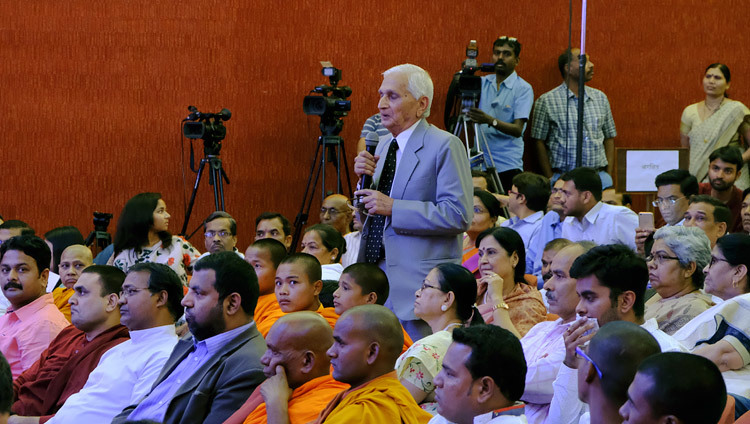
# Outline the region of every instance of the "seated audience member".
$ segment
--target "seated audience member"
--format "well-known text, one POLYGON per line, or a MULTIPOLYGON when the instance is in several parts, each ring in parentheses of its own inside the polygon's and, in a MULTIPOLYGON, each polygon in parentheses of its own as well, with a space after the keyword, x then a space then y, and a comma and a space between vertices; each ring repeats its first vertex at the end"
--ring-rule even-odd
POLYGON ((394 366, 403 346, 402 328, 396 315, 385 307, 380 305, 361 305, 353 308, 344 313, 335 326, 333 333, 334 343, 327 353, 331 359, 332 375, 335 380, 351 385, 350 389, 340 392, 320 413, 314 424, 326 423, 333 424, 355 422, 365 424, 400 423, 408 424, 427 423, 432 416, 420 408, 407 390, 397 379, 394 366))
POLYGON ((609 205, 601 202, 602 192, 602 185, 597 171, 591 168, 577 168, 562 175, 561 178, 564 182, 562 190, 562 198, 564 212, 566 216, 562 231, 562 237, 574 241, 590 240, 600 245, 615 243, 621 243, 635 250, 635 230, 638 225, 638 216, 632 211, 624 207, 609 205))
POLYGON ((722 302, 702 313, 686 324, 672 336, 693 352, 712 360, 722 371, 729 391, 746 397, 750 396, 750 387, 747 383, 750 378, 750 345, 744 335, 750 334, 750 285, 748 281, 748 271, 750 267, 750 235, 736 233, 727 235, 719 239, 712 251, 710 263, 704 267, 706 292, 718 297, 722 302))
POLYGON ((191 422, 220 423, 231 415, 264 379, 260 358, 266 350, 266 344, 254 325, 252 319, 258 296, 257 278, 250 265, 231 252, 220 252, 204 258, 196 263, 188 292, 182 300, 189 329, 192 334, 192 339, 182 338, 176 345, 150 392, 137 404, 130 405, 114 418, 113 423, 121 423, 131 420, 150 420, 167 423, 191 422))
POLYGON ((620 414, 627 424, 683 423, 693 424, 716 423, 721 417, 727 401, 727 392, 718 369, 714 364, 702 357, 686 353, 668 352, 649 357, 641 363, 627 392, 627 400, 620 409, 620 414))
POLYGON ((346 251, 341 258, 341 265, 345 268, 357 262, 361 243, 361 232, 363 224, 361 219, 360 214, 357 210, 351 210, 352 220, 352 225, 353 231, 350 232, 344 235, 344 238, 346 247, 346 251))
POLYGON ((550 241, 545 245, 542 257, 542 266, 541 270, 542 274, 542 285, 552 277, 552 271, 551 267, 554 257, 563 249, 574 243, 566 239, 559 238, 550 241))
POLYGON ((473 215, 471 225, 464 235, 463 240, 463 251, 462 264, 478 278, 479 258, 476 243, 477 236, 487 229, 495 227, 499 216, 502 212, 501 205, 493 195, 486 191, 475 188, 473 200, 473 215))
MULTIPOLYGON (((387 299, 389 294, 389 284, 386 273, 375 264, 363 263, 357 263, 349 266, 345 268, 338 282, 338 287, 333 293, 333 302, 335 313, 340 316, 347 310, 353 307, 368 304, 376 304, 383 305, 387 299)), ((404 330, 404 347, 402 353, 406 351, 413 343, 408 333, 404 330)))
POLYGON ((70 396, 49 422, 53 424, 104 423, 109 422, 128 405, 138 402, 151 389, 178 340, 174 323, 183 313, 181 302, 183 295, 183 286, 177 274, 166 265, 154 263, 141 263, 131 267, 123 283, 119 303, 121 323, 128 327, 130 339, 112 348, 103 355, 96 368, 90 373, 84 386, 79 392, 70 396))
POLYGON ((258 325, 258 330, 265 337, 275 321, 286 313, 302 311, 310 311, 319 313, 333 328, 338 317, 333 308, 323 306, 320 302, 318 296, 322 288, 320 264, 314 256, 304 253, 295 253, 284 258, 278 267, 275 278, 275 295, 280 309, 266 318, 263 322, 258 325))
POLYGON ((651 287, 657 292, 646 303, 645 320, 656 319, 660 329, 666 333, 671 335, 693 318, 714 305, 711 297, 702 291, 704 278, 703 269, 709 263, 711 252, 708 239, 700 229, 680 226, 669 226, 659 229, 654 235, 654 243, 651 249, 651 254, 646 259, 651 287))
POLYGON ((486 172, 479 170, 472 170, 471 172, 473 188, 483 190, 488 192, 492 192, 489 187, 488 182, 488 175, 486 172))
POLYGON ((732 224, 727 227, 727 233, 742 231, 741 216, 742 190, 735 186, 735 182, 740 176, 744 162, 741 152, 737 146, 724 146, 713 151, 709 157, 708 178, 709 182, 699 183, 699 194, 708 195, 718 200, 730 210, 732 224))
POLYGON ((282 422, 293 424, 305 424, 316 419, 321 410, 340 392, 350 388, 347 384, 334 380, 330 373, 330 359, 325 352, 333 345, 332 329, 324 319, 314 312, 302 311, 285 315, 275 322, 268 334, 266 341, 268 349, 261 359, 267 380, 257 388, 244 404, 223 424, 260 424, 282 422))
POLYGON ((524 277, 525 251, 523 242, 517 232, 508 228, 493 228, 481 233, 477 239, 477 245, 479 249, 481 278, 477 280, 478 288, 477 293, 485 293, 477 298, 478 309, 486 323, 492 323, 498 317, 503 317, 507 315, 520 336, 524 335, 536 324, 546 319, 546 308, 538 290, 525 282, 524 277))
POLYGON ((0 424, 6 424, 11 411, 11 406, 13 399, 12 377, 9 365, 1 352, 0 355, 0 424))
POLYGON ((167 211, 165 202, 159 193, 140 193, 133 197, 126 203, 118 220, 114 241, 114 252, 108 263, 126 272, 136 263, 149 262, 162 263, 169 266, 177 273, 184 285, 187 285, 187 274, 193 262, 201 255, 189 242, 178 236, 173 236, 168 229, 169 220, 171 216, 167 211))
MULTIPOLYGON (((687 170, 677 169, 672 169, 659 174, 655 179, 655 184, 657 188, 657 196, 652 205, 659 208, 660 213, 665 225, 670 226, 683 225, 685 213, 687 211, 690 197, 694 195, 698 194, 698 183, 696 177, 690 174, 687 170)), ((655 230, 651 228, 639 228, 636 229, 636 237, 635 242, 639 253, 645 256, 645 251, 644 246, 655 230)))
POLYGON ((528 248, 538 237, 541 229, 542 221, 550 196, 550 184, 548 178, 529 172, 523 172, 513 177, 513 181, 509 196, 509 210, 514 216, 503 222, 501 226, 513 229, 520 235, 527 249, 526 273, 533 273, 533 261, 530 261, 528 248))
POLYGON ((269 238, 275 239, 282 243, 289 252, 291 245, 293 236, 292 235, 290 222, 281 214, 273 212, 263 212, 257 217, 255 222, 256 226, 255 241, 262 239, 269 238))
POLYGON ((477 288, 476 281, 471 273, 460 265, 445 263, 434 267, 425 278, 421 287, 415 294, 414 314, 429 325, 433 334, 416 341, 396 362, 397 377, 423 409, 433 414, 437 406, 434 400, 434 388, 433 379, 442 366, 443 359, 450 343, 453 330, 463 326, 482 323, 481 316, 474 306, 477 288))
POLYGON ((69 323, 53 302, 53 295, 46 293, 46 289, 51 253, 45 242, 38 236, 14 236, 0 244, 0 287, 10 306, 6 314, 0 317, 0 351, 6 358, 10 366, 14 379, 35 363, 50 343, 69 323))
POLYGON ((561 249, 551 262, 551 277, 544 284, 550 312, 560 317, 554 321, 545 321, 536 325, 520 340, 528 368, 526 375, 525 389, 522 399, 526 404, 525 413, 529 423, 545 423, 553 393, 553 383, 565 356, 565 348, 563 334, 576 318, 576 307, 578 303, 578 296, 576 292, 576 280, 569 275, 570 267, 577 257, 590 249, 577 243, 561 249))
POLYGON ((200 255, 199 259, 204 257, 210 254, 225 251, 233 251, 244 259, 244 255, 236 248, 237 240, 237 224, 235 219, 229 213, 222 211, 215 211, 209 215, 203 223, 204 229, 204 241, 206 252, 200 255))
POLYGON ((744 229, 741 231, 747 234, 750 233, 750 187, 743 192, 743 201, 741 205, 741 216, 742 228, 744 229))
POLYGON ((335 229, 343 236, 344 236, 350 232, 350 225, 352 221, 352 217, 351 210, 348 205, 348 198, 341 194, 333 194, 328 196, 323 200, 320 211, 320 223, 332 226, 335 229))
POLYGON ((65 316, 69 322, 71 319, 71 306, 68 301, 74 292, 73 288, 78 279, 85 268, 93 264, 93 259, 91 251, 88 247, 79 244, 75 244, 66 248, 61 254, 58 267, 62 286, 56 288, 52 291, 54 304, 65 316))
POLYGON ((624 245, 615 244, 594 247, 576 259, 570 269, 570 276, 576 279, 576 290, 580 299, 576 309, 578 315, 588 319, 580 319, 572 323, 564 335, 566 355, 554 384, 554 393, 548 417, 548 422, 563 423, 576 423, 583 412, 583 405, 576 397, 576 372, 577 364, 575 348, 589 341, 594 335, 593 331, 598 327, 590 321, 594 318, 599 327, 613 321, 626 321, 638 324, 652 335, 658 342, 662 351, 684 351, 684 347, 671 337, 659 329, 655 319, 644 321, 645 304, 644 297, 648 279, 648 270, 645 261, 624 245))
MULTIPOLYGON (((33 229, 25 222, 18 220, 10 220, 0 223, 0 244, 15 236, 22 235, 34 235, 35 233, 33 229)), ((0 316, 2 316, 10 306, 8 299, 7 299, 0 290, 0 316)))
POLYGON ((563 209, 562 202, 562 187, 564 183, 560 178, 552 186, 550 197, 547 206, 548 211, 543 217, 539 232, 536 238, 531 241, 531 245, 527 246, 527 263, 532 263, 532 269, 530 273, 538 278, 538 287, 541 287, 544 274, 542 265, 544 253, 548 244, 554 240, 562 238, 562 224, 566 216, 563 209))
POLYGON ((270 238, 258 240, 248 247, 245 253, 245 259, 253 268, 258 279, 259 291, 259 296, 253 319, 260 331, 263 322, 270 317, 281 312, 274 292, 275 286, 275 277, 278 266, 287 255, 286 247, 280 241, 270 238))
POLYGON ((344 267, 340 263, 341 256, 346 252, 346 243, 341 234, 332 226, 325 224, 317 224, 306 228, 301 243, 301 251, 315 257, 320 262, 322 269, 322 279, 327 280, 338 280, 344 267))
POLYGON ((617 193, 614 187, 609 187, 602 190, 602 202, 608 204, 615 206, 623 206, 627 208, 632 210, 632 199, 630 195, 626 193, 617 193))
POLYGON ((523 424, 527 422, 524 416, 524 404, 518 401, 524 391, 527 366, 523 351, 517 338, 509 331, 490 325, 478 325, 473 327, 456 329, 453 334, 453 341, 446 354, 442 369, 435 379, 439 415, 430 420, 430 424, 516 423, 523 424))
POLYGON ((590 418, 584 414, 579 423, 591 422, 593 424, 620 423, 619 409, 628 398, 628 388, 636 374, 636 370, 643 361, 652 356, 660 353, 659 345, 652 335, 634 323, 621 321, 608 323, 601 328, 591 340, 587 347, 580 347, 576 349, 578 353, 578 398, 589 405, 590 418))
POLYGON ((73 226, 56 227, 44 234, 44 239, 52 252, 52 261, 50 265, 50 276, 48 279, 47 292, 52 292, 55 288, 60 286, 59 265, 62 252, 69 246, 74 245, 83 245, 85 241, 83 236, 77 228, 73 226))
POLYGON ((14 380, 14 390, 17 398, 12 407, 14 414, 27 417, 27 422, 46 422, 65 402, 68 397, 77 392, 83 387, 90 373, 97 365, 103 354, 128 339, 127 329, 120 324, 120 312, 118 306, 118 294, 121 290, 125 275, 119 269, 109 266, 89 266, 74 285, 75 294, 70 298, 73 325, 67 327, 55 338, 32 366, 14 380))
POLYGON ((685 213, 683 225, 687 227, 699 227, 705 232, 713 248, 718 238, 728 233, 731 221, 731 214, 728 208, 719 201, 707 195, 696 195, 690 198, 688 209, 685 213))

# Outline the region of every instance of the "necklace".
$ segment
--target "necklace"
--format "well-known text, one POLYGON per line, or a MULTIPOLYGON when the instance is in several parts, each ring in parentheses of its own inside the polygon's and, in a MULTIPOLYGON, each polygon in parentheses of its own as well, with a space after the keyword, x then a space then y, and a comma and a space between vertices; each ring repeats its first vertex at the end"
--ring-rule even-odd
POLYGON ((459 323, 452 323, 447 325, 442 331, 446 331, 451 328, 463 325, 461 322, 457 322, 459 323))
POLYGON ((724 99, 723 97, 722 99, 718 105, 714 108, 710 108, 706 102, 704 100, 704 106, 706 110, 710 112, 710 114, 713 114, 723 105, 724 99))

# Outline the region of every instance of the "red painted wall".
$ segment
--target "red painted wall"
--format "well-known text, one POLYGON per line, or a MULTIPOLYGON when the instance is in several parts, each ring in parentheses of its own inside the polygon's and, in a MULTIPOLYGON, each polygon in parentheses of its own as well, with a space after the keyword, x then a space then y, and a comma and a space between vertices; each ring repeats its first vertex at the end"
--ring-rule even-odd
MULTIPOLYGON (((0 27, 0 104, 2 108, 2 187, 0 211, 5 218, 23 218, 42 233, 58 225, 77 225, 85 235, 92 229, 91 211, 100 210, 118 213, 127 199, 140 191, 162 191, 173 217, 171 228, 176 233, 182 225, 183 209, 196 175, 182 169, 188 153, 178 125, 191 104, 208 113, 229 107, 233 115, 221 155, 231 182, 226 188, 227 209, 240 221, 240 248, 251 242, 254 217, 263 210, 279 210, 293 220, 300 203, 319 131, 317 118, 302 114, 302 99, 311 88, 327 81, 320 73, 319 60, 330 60, 343 71, 343 83, 353 87, 352 108, 342 132, 351 159, 363 120, 375 112, 381 71, 405 61, 417 64, 431 72, 436 86, 432 122, 441 126, 447 85, 464 57, 464 48, 470 39, 478 39, 481 61, 488 61, 492 41, 499 35, 517 36, 523 45, 518 73, 533 85, 536 97, 560 83, 555 60, 568 41, 568 2, 547 0, 519 2, 399 1, 263 1, 76 0, 65 2, 46 0, 3 0, 0 4, 3 23, 0 27)), ((588 3, 587 49, 596 68, 592 85, 608 93, 616 121, 619 147, 677 147, 680 112, 686 105, 702 98, 701 78, 704 67, 715 60, 727 63, 733 71, 732 98, 750 102, 750 77, 745 56, 748 8, 746 0, 592 1, 588 3)), ((213 209, 212 193, 204 180, 191 223, 196 223, 213 209)), ((573 45, 579 44, 580 2, 574 2, 573 45)))

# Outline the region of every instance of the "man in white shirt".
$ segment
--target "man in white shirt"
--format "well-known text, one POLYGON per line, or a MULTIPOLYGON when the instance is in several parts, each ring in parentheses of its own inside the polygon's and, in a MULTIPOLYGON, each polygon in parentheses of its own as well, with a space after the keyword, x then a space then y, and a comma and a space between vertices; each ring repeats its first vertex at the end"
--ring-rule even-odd
POLYGON ((609 205, 602 202, 602 183, 597 171, 591 168, 580 167, 564 174, 560 177, 564 181, 562 190, 564 212, 567 217, 563 223, 562 237, 572 241, 590 240, 600 245, 616 243, 621 243, 635 250, 635 230, 638 226, 638 217, 633 211, 625 207, 609 205))
POLYGON ((529 249, 533 242, 539 235, 546 206, 550 197, 550 186, 548 178, 529 172, 523 172, 513 177, 511 189, 508 193, 508 206, 510 211, 514 216, 503 222, 501 226, 513 229, 521 236, 527 251, 526 265, 526 273, 532 273, 534 260, 529 254, 529 249))
POLYGON ((443 367, 434 379, 438 415, 428 422, 432 424, 445 424, 449 423, 464 424, 526 424, 523 403, 518 401, 524 390, 527 369, 521 345, 517 338, 509 331, 493 325, 481 325, 455 329, 453 333, 453 342, 449 347, 443 360, 443 367))
POLYGON ((565 356, 565 347, 563 334, 576 318, 576 307, 579 300, 576 291, 576 279, 570 277, 569 271, 572 264, 578 257, 590 249, 576 243, 563 248, 554 256, 551 266, 552 277, 544 283, 549 312, 559 316, 558 320, 541 322, 533 327, 521 340, 528 368, 524 393, 521 399, 527 404, 525 413, 529 424, 542 423, 546 420, 553 394, 553 384, 565 356))
POLYGON ((78 424, 83 423, 108 422, 128 405, 136 403, 149 391, 177 342, 174 323, 184 313, 181 304, 183 293, 181 281, 175 272, 166 265, 154 263, 141 263, 131 267, 123 284, 119 303, 122 324, 129 328, 130 339, 111 349, 102 356, 98 365, 91 373, 84 387, 77 393, 69 397, 63 406, 49 422, 78 424))

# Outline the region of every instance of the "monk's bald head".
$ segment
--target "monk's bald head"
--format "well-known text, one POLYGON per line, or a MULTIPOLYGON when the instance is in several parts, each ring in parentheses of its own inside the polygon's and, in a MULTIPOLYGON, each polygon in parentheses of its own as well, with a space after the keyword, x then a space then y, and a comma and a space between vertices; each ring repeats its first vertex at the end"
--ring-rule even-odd
POLYGON ((379 305, 362 305, 350 309, 341 316, 338 320, 347 319, 351 320, 352 325, 355 337, 360 337, 369 342, 377 342, 381 347, 381 355, 384 355, 384 359, 393 360, 394 364, 396 360, 402 352, 404 340, 402 327, 396 315, 386 307, 379 305))
POLYGON ((301 311, 288 314, 281 317, 274 323, 266 337, 267 350, 261 359, 267 377, 275 375, 278 366, 284 367, 289 385, 293 389, 315 378, 328 374, 330 365, 326 352, 333 343, 333 337, 330 325, 318 313, 307 311, 301 311))
POLYGON ((81 274, 83 269, 93 264, 93 257, 91 251, 88 247, 81 245, 72 245, 64 249, 60 256, 59 273, 61 281, 67 288, 73 288, 81 274))

